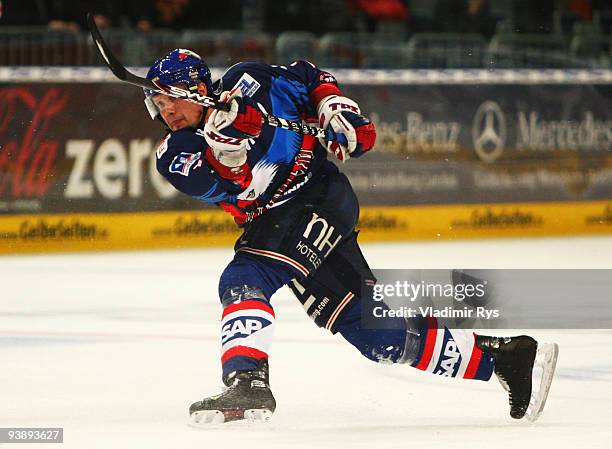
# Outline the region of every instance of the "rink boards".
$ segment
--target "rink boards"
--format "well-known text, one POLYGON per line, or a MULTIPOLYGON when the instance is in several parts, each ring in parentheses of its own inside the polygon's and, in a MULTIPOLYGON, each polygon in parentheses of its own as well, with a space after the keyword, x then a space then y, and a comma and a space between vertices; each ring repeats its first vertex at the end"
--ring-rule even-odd
MULTIPOLYGON (((464 238, 612 233, 612 70, 399 70, 393 71, 333 70, 347 96, 354 97, 377 125, 377 148, 365 157, 339 165, 349 178, 362 204, 360 239, 365 241, 406 240, 448 240, 464 238)), ((230 216, 179 193, 156 172, 155 148, 164 134, 159 122, 150 120, 143 106, 141 89, 119 83, 105 68, 0 68, 0 253, 211 246, 231 244, 240 233, 230 216)), ((221 76, 222 70, 214 70, 213 77, 221 76)))
MULTIPOLYGON (((72 251, 128 250, 144 248, 182 248, 232 245, 240 233, 227 213, 216 210, 195 211, 101 214, 65 214, 0 216, 0 253, 16 253, 72 251)), ((360 219, 360 241, 434 240, 447 241, 466 238, 603 234, 612 233, 612 202, 599 201, 586 203, 528 203, 477 205, 370 207, 362 208, 360 219)))

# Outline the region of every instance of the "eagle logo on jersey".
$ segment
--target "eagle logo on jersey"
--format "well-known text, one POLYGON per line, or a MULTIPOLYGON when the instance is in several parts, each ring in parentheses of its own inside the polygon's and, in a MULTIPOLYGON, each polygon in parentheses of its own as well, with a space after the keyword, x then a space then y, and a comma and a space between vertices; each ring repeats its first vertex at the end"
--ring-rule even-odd
MULTIPOLYGON (((188 176, 191 169, 201 158, 201 152, 195 154, 187 153, 181 153, 174 157, 169 167, 169 172, 180 174, 184 176, 188 176)), ((202 164, 195 166, 198 167, 202 164)))

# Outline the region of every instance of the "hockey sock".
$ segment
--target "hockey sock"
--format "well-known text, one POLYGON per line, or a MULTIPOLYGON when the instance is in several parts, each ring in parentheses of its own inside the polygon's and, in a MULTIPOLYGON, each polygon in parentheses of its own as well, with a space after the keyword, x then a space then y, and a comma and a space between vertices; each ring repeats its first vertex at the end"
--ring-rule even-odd
POLYGON ((252 370, 256 368, 260 360, 268 358, 268 351, 272 340, 275 322, 275 317, 273 309, 269 302, 263 299, 250 299, 232 303, 224 307, 221 324, 222 328, 221 336, 223 376, 227 377, 231 372, 252 370))
POLYGON ((439 327, 436 318, 426 317, 428 318, 420 318, 421 323, 418 335, 410 335, 418 344, 416 355, 411 362, 412 366, 418 369, 449 377, 458 377, 468 379, 489 380, 493 372, 494 360, 490 354, 484 352, 476 345, 474 332, 463 329, 449 329, 445 327, 439 327))
POLYGON ((337 330, 345 339, 359 350, 363 356, 373 361, 380 363, 397 363, 404 352, 406 341, 406 331, 405 320, 402 318, 394 319, 392 318, 388 321, 394 321, 394 326, 390 329, 372 329, 363 327, 361 303, 358 299, 349 303, 346 312, 342 314, 337 323, 337 330))
POLYGON ((341 318, 337 328, 339 333, 366 357, 376 362, 405 363, 422 370, 449 377, 459 377, 470 379, 489 380, 492 374, 494 364, 493 357, 476 346, 474 332, 462 329, 449 329, 445 327, 439 328, 436 318, 425 318, 421 316, 412 319, 392 318, 387 321, 390 329, 375 329, 363 328, 361 320, 361 301, 355 301, 341 318))

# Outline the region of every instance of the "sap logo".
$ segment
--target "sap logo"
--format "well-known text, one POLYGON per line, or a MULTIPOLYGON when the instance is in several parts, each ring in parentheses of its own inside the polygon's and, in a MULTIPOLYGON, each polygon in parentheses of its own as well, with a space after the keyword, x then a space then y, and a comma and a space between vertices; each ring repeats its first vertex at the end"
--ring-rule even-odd
POLYGON ((324 250, 325 246, 329 246, 329 248, 323 256, 325 258, 338 243, 342 237, 339 233, 333 244, 331 241, 332 235, 335 229, 334 226, 330 226, 326 220, 320 217, 316 213, 312 213, 312 217, 303 234, 304 238, 308 239, 316 224, 320 224, 321 228, 317 237, 312 244, 320 251, 324 250))
POLYGON ((222 327, 222 333, 221 335, 223 344, 234 338, 240 337, 242 338, 247 337, 269 325, 271 321, 260 318, 245 318, 243 317, 227 323, 222 327))
POLYGON ((195 154, 187 153, 181 153, 174 158, 171 163, 169 167, 169 172, 180 174, 184 176, 188 176, 191 169, 201 158, 201 152, 195 154))
POLYGON ((252 97, 255 93, 262 85, 258 82, 251 76, 247 72, 241 76, 241 77, 236 84, 232 89, 232 92, 237 86, 242 91, 243 96, 252 97))
POLYGON ((447 377, 454 377, 461 362, 461 355, 458 349, 457 343, 452 338, 446 329, 445 334, 445 339, 449 337, 444 346, 444 352, 434 373, 447 377))

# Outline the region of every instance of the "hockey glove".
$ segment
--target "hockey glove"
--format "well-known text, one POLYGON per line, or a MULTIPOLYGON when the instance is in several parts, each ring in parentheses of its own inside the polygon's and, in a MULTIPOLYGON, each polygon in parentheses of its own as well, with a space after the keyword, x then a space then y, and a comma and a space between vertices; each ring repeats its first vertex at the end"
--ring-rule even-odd
POLYGON ((342 134, 346 137, 346 141, 321 141, 322 145, 326 147, 328 151, 336 156, 339 160, 344 162, 350 157, 359 157, 374 146, 376 136, 376 132, 374 126, 367 118, 360 115, 360 110, 356 102, 348 98, 340 96, 327 96, 319 104, 317 109, 321 128, 330 129, 336 133, 342 134))
POLYGON ((213 110, 206 123, 204 129, 205 139, 211 148, 214 157, 223 165, 230 167, 237 167, 243 165, 246 161, 246 155, 248 139, 258 137, 261 132, 262 122, 262 114, 248 98, 243 98, 240 89, 236 89, 231 92, 226 91, 221 94, 220 101, 231 104, 229 111, 213 110))
MULTIPOLYGON (((339 115, 354 129, 342 132, 346 135, 347 144, 344 148, 347 148, 349 157, 356 158, 373 148, 376 138, 376 131, 374 125, 365 117, 361 115, 348 112, 344 112, 339 115), (348 148, 353 140, 355 144, 353 151, 348 151, 348 148)), ((328 150, 335 154, 338 159, 344 162, 346 153, 341 144, 337 142, 328 142, 328 150)))

